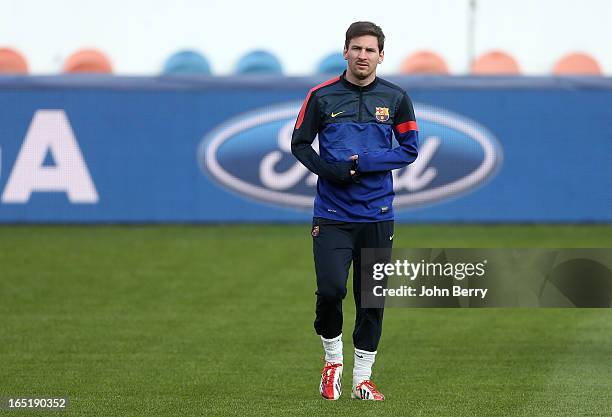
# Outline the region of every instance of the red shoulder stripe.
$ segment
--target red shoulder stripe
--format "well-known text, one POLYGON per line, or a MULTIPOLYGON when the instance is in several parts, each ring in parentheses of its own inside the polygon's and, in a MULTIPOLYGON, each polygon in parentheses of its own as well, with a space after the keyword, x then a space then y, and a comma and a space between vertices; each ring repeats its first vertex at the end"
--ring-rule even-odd
POLYGON ((401 134, 406 133, 406 132, 411 130, 416 131, 418 131, 418 129, 416 121, 407 121, 396 126, 397 131, 401 134))
POLYGON ((333 83, 339 80, 341 78, 338 76, 334 78, 324 82, 312 88, 308 93, 303 103, 299 113, 295 128, 299 129, 303 121, 306 108, 312 93, 317 90, 323 87, 333 83))

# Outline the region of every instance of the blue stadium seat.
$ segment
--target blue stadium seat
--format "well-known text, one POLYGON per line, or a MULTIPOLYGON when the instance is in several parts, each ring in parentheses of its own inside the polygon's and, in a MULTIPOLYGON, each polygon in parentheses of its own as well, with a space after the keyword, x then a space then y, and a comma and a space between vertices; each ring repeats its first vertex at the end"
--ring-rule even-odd
POLYGON ((341 74, 346 68, 346 62, 341 52, 336 52, 328 55, 323 58, 319 63, 317 69, 317 73, 322 74, 341 74))
POLYGON ((207 75, 211 74, 211 69, 208 61, 201 53, 191 50, 183 50, 175 53, 168 57, 164 63, 163 72, 165 74, 203 74, 207 75))
POLYGON ((282 75, 282 67, 277 57, 271 53, 263 50, 256 50, 246 54, 240 58, 237 64, 235 73, 240 74, 263 74, 282 75))

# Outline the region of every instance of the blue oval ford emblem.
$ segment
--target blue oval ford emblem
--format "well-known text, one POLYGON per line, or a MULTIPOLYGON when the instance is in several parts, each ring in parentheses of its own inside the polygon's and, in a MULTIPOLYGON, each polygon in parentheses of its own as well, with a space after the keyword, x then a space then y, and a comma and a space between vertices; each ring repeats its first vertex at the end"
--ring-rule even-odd
MULTIPOLYGON (((293 128, 302 103, 293 103, 280 106, 262 108, 230 120, 221 125, 204 137, 198 150, 198 159, 202 170, 223 186, 244 196, 281 206, 290 206, 303 209, 312 207, 316 186, 316 177, 292 156, 290 147, 293 128)), ((398 209, 436 203, 465 193, 483 184, 495 174, 501 165, 503 155, 498 141, 486 128, 463 116, 435 107, 416 103, 414 107, 419 127, 420 141, 419 156, 415 162, 406 168, 393 171, 395 193, 394 208, 398 209)), ((312 145, 318 150, 317 139, 312 145)))

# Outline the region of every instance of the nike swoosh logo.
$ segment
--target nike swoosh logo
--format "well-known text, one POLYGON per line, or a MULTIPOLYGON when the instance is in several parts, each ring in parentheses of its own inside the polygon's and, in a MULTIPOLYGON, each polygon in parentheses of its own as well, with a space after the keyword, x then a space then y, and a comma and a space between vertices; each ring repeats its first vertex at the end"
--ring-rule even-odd
POLYGON ((359 358, 363 358, 363 356, 362 355, 354 354, 359 358))
POLYGON ((389 238, 389 240, 393 240, 394 234, 392 234, 389 238))
POLYGON ((331 113, 331 117, 334 118, 339 115, 345 112, 346 111, 342 111, 335 113, 333 112, 331 113))

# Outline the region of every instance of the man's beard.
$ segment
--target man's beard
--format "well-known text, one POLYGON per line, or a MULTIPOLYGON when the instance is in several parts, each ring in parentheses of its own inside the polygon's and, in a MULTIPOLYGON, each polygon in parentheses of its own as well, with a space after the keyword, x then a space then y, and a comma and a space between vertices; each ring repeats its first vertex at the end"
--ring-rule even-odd
POLYGON ((356 68, 354 72, 353 70, 353 75, 357 78, 361 80, 367 79, 372 73, 374 71, 369 71, 369 66, 368 69, 360 70, 359 67, 356 66, 356 68))

